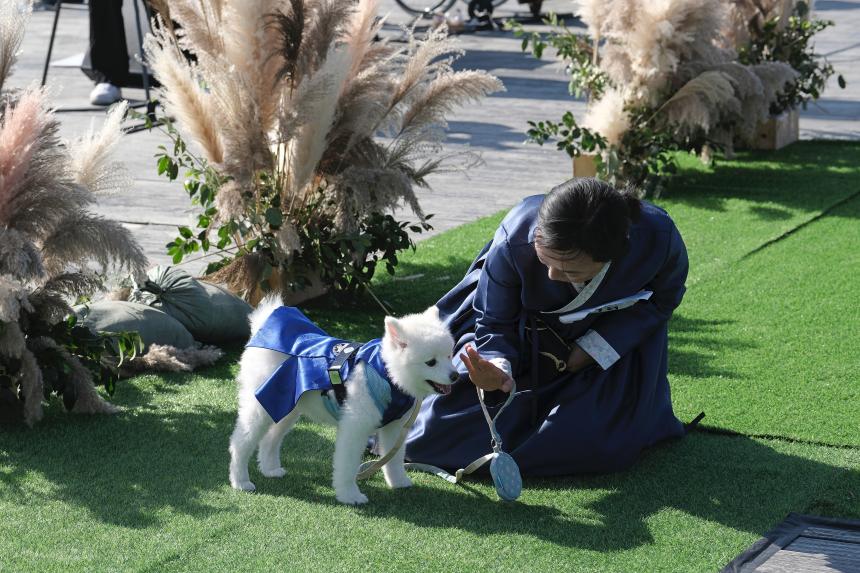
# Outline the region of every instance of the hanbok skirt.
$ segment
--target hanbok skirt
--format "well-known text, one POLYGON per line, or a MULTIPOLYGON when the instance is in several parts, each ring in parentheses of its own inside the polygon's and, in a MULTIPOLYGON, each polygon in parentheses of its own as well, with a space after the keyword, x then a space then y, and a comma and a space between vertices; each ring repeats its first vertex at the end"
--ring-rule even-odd
MULTIPOLYGON (((684 427, 673 412, 667 375, 667 328, 664 324, 659 330, 646 336, 641 345, 624 355, 605 371, 595 364, 580 371, 520 385, 520 380, 535 379, 527 372, 514 376, 520 386, 514 399, 498 418, 497 427, 503 441, 503 449, 514 457, 523 475, 542 476, 619 471, 630 467, 644 449, 666 439, 684 436, 684 427)), ((461 468, 491 451, 490 435, 475 389, 458 358, 455 362, 463 375, 448 395, 434 395, 425 399, 418 417, 407 439, 406 456, 408 461, 432 464, 450 470, 461 468)), ((440 314, 450 327, 456 341, 456 357, 466 344, 474 341, 476 314, 472 305, 487 247, 478 256, 462 281, 439 301, 440 314)), ((498 391, 487 403, 501 403, 498 391)), ((497 409, 489 408, 492 415, 497 409)))

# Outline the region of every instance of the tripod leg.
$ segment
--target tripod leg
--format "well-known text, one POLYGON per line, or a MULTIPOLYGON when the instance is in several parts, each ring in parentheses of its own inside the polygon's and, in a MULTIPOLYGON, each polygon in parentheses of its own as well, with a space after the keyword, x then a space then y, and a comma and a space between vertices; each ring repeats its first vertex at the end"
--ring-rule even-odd
POLYGON ((55 14, 46 58, 41 81, 41 86, 45 85, 54 42, 59 18, 62 4, 62 0, 58 0, 55 10, 55 14))
POLYGON ((145 53, 143 47, 143 33, 140 18, 140 10, 137 0, 131 0, 133 4, 135 15, 138 40, 139 54, 141 65, 143 88, 145 92, 145 98, 147 102, 147 109, 149 112, 150 93, 149 76, 148 67, 146 63, 145 53))

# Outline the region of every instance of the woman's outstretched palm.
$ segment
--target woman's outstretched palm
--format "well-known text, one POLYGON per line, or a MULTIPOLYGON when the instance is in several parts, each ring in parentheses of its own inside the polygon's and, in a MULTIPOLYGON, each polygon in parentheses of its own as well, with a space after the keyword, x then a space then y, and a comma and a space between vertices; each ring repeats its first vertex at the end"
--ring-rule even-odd
POLYGON ((469 345, 460 356, 469 373, 471 381, 478 387, 486 391, 500 390, 508 392, 513 388, 513 380, 507 373, 489 361, 481 357, 473 345, 469 345))

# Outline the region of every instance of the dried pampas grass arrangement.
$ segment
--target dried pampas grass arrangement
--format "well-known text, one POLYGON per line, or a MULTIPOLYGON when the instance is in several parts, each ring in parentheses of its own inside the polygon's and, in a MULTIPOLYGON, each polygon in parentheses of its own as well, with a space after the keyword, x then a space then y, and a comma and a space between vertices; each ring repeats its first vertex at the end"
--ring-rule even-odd
POLYGON ((216 347, 204 345, 196 347, 181 349, 171 346, 152 344, 145 354, 131 358, 123 363, 122 368, 123 375, 132 375, 146 371, 181 372, 189 372, 199 368, 212 365, 223 356, 224 352, 216 347))
POLYGON ((603 135, 610 145, 619 145, 624 134, 629 128, 629 116, 626 109, 627 99, 623 91, 614 88, 608 88, 597 101, 592 102, 583 121, 583 126, 603 135))
MULTIPOLYGON (((232 235, 239 248, 267 233, 275 264, 288 267, 300 247, 297 237, 307 225, 322 220, 331 221, 338 232, 354 232, 362 219, 373 213, 388 213, 405 203, 424 221, 416 190, 429 188, 428 176, 456 163, 442 152, 440 141, 446 115, 456 108, 504 88, 499 80, 483 71, 453 71, 451 64, 461 53, 442 28, 419 39, 409 30, 409 41, 402 45, 375 40, 383 22, 377 18, 378 0, 255 0, 250 3, 237 0, 177 0, 170 2, 171 15, 181 26, 174 31, 161 24, 145 43, 148 60, 161 85, 160 97, 168 113, 177 118, 180 129, 197 143, 206 160, 224 182, 215 199, 219 222, 234 221, 242 232, 232 235), (277 228, 268 227, 265 212, 273 207, 281 214, 277 228), (184 57, 183 51, 194 56, 193 64, 184 57)), ((236 262, 218 275, 240 291, 248 292, 259 283, 258 265, 236 262)))
MULTIPOLYGON (((651 110, 653 121, 687 139, 699 134, 731 143, 734 138, 749 139, 756 125, 767 117, 769 108, 781 90, 797 76, 787 64, 777 64, 764 68, 739 64, 733 47, 724 43, 724 32, 731 18, 735 18, 741 2, 735 4, 712 0, 579 0, 579 12, 592 37, 606 40, 599 52, 599 64, 615 86, 589 105, 583 124, 603 135, 610 144, 619 145, 630 123, 630 114, 637 109, 651 110)), ((784 2, 770 2, 764 17, 784 9, 784 2)))
MULTIPOLYGON (((120 125, 126 110, 125 103, 112 108, 100 130, 92 128, 82 137, 62 145, 57 136, 58 124, 50 109, 44 91, 32 87, 16 93, 3 93, 0 115, 0 374, 13 385, 0 388, 1 392, 17 394, 24 403, 24 421, 31 425, 41 419, 44 387, 39 357, 50 354, 65 364, 72 411, 86 413, 116 411, 94 390, 92 373, 66 347, 44 334, 30 335, 28 328, 50 328, 72 312, 69 303, 79 296, 91 294, 102 286, 99 274, 114 269, 139 273, 147 264, 143 251, 124 227, 89 211, 99 195, 124 189, 130 181, 122 166, 113 160, 113 152, 121 134, 120 125)), ((11 0, 0 0, 0 86, 4 85, 18 51, 29 12, 11 0)))
POLYGON ((728 0, 727 5, 727 15, 722 35, 724 44, 729 48, 739 50, 750 43, 753 37, 760 35, 768 22, 774 22, 776 32, 784 30, 795 7, 797 0, 728 0))

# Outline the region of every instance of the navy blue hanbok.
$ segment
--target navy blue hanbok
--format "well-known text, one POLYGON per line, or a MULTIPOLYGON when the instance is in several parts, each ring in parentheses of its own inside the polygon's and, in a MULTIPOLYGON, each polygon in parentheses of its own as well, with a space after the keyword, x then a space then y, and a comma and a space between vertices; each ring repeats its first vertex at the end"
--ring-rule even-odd
MULTIPOLYGON (((551 280, 535 252, 534 237, 542 195, 526 198, 505 217, 491 242, 478 255, 463 280, 438 302, 440 313, 456 340, 456 357, 467 343, 473 343, 483 357, 508 364, 517 384, 517 396, 496 422, 506 450, 514 457, 524 475, 555 475, 623 470, 632 464, 642 449, 668 438, 684 435, 684 428, 673 412, 667 375, 667 322, 684 295, 688 264, 685 246, 672 220, 663 210, 643 201, 641 216, 630 228, 630 250, 623 256, 606 264, 596 277, 583 286, 551 280), (569 344, 577 343, 596 363, 574 374, 547 367, 539 337, 530 335, 546 327, 569 344)), ((450 394, 427 397, 407 442, 406 459, 451 469, 460 468, 491 451, 489 433, 473 386, 459 357, 454 362, 462 375, 450 394)))

